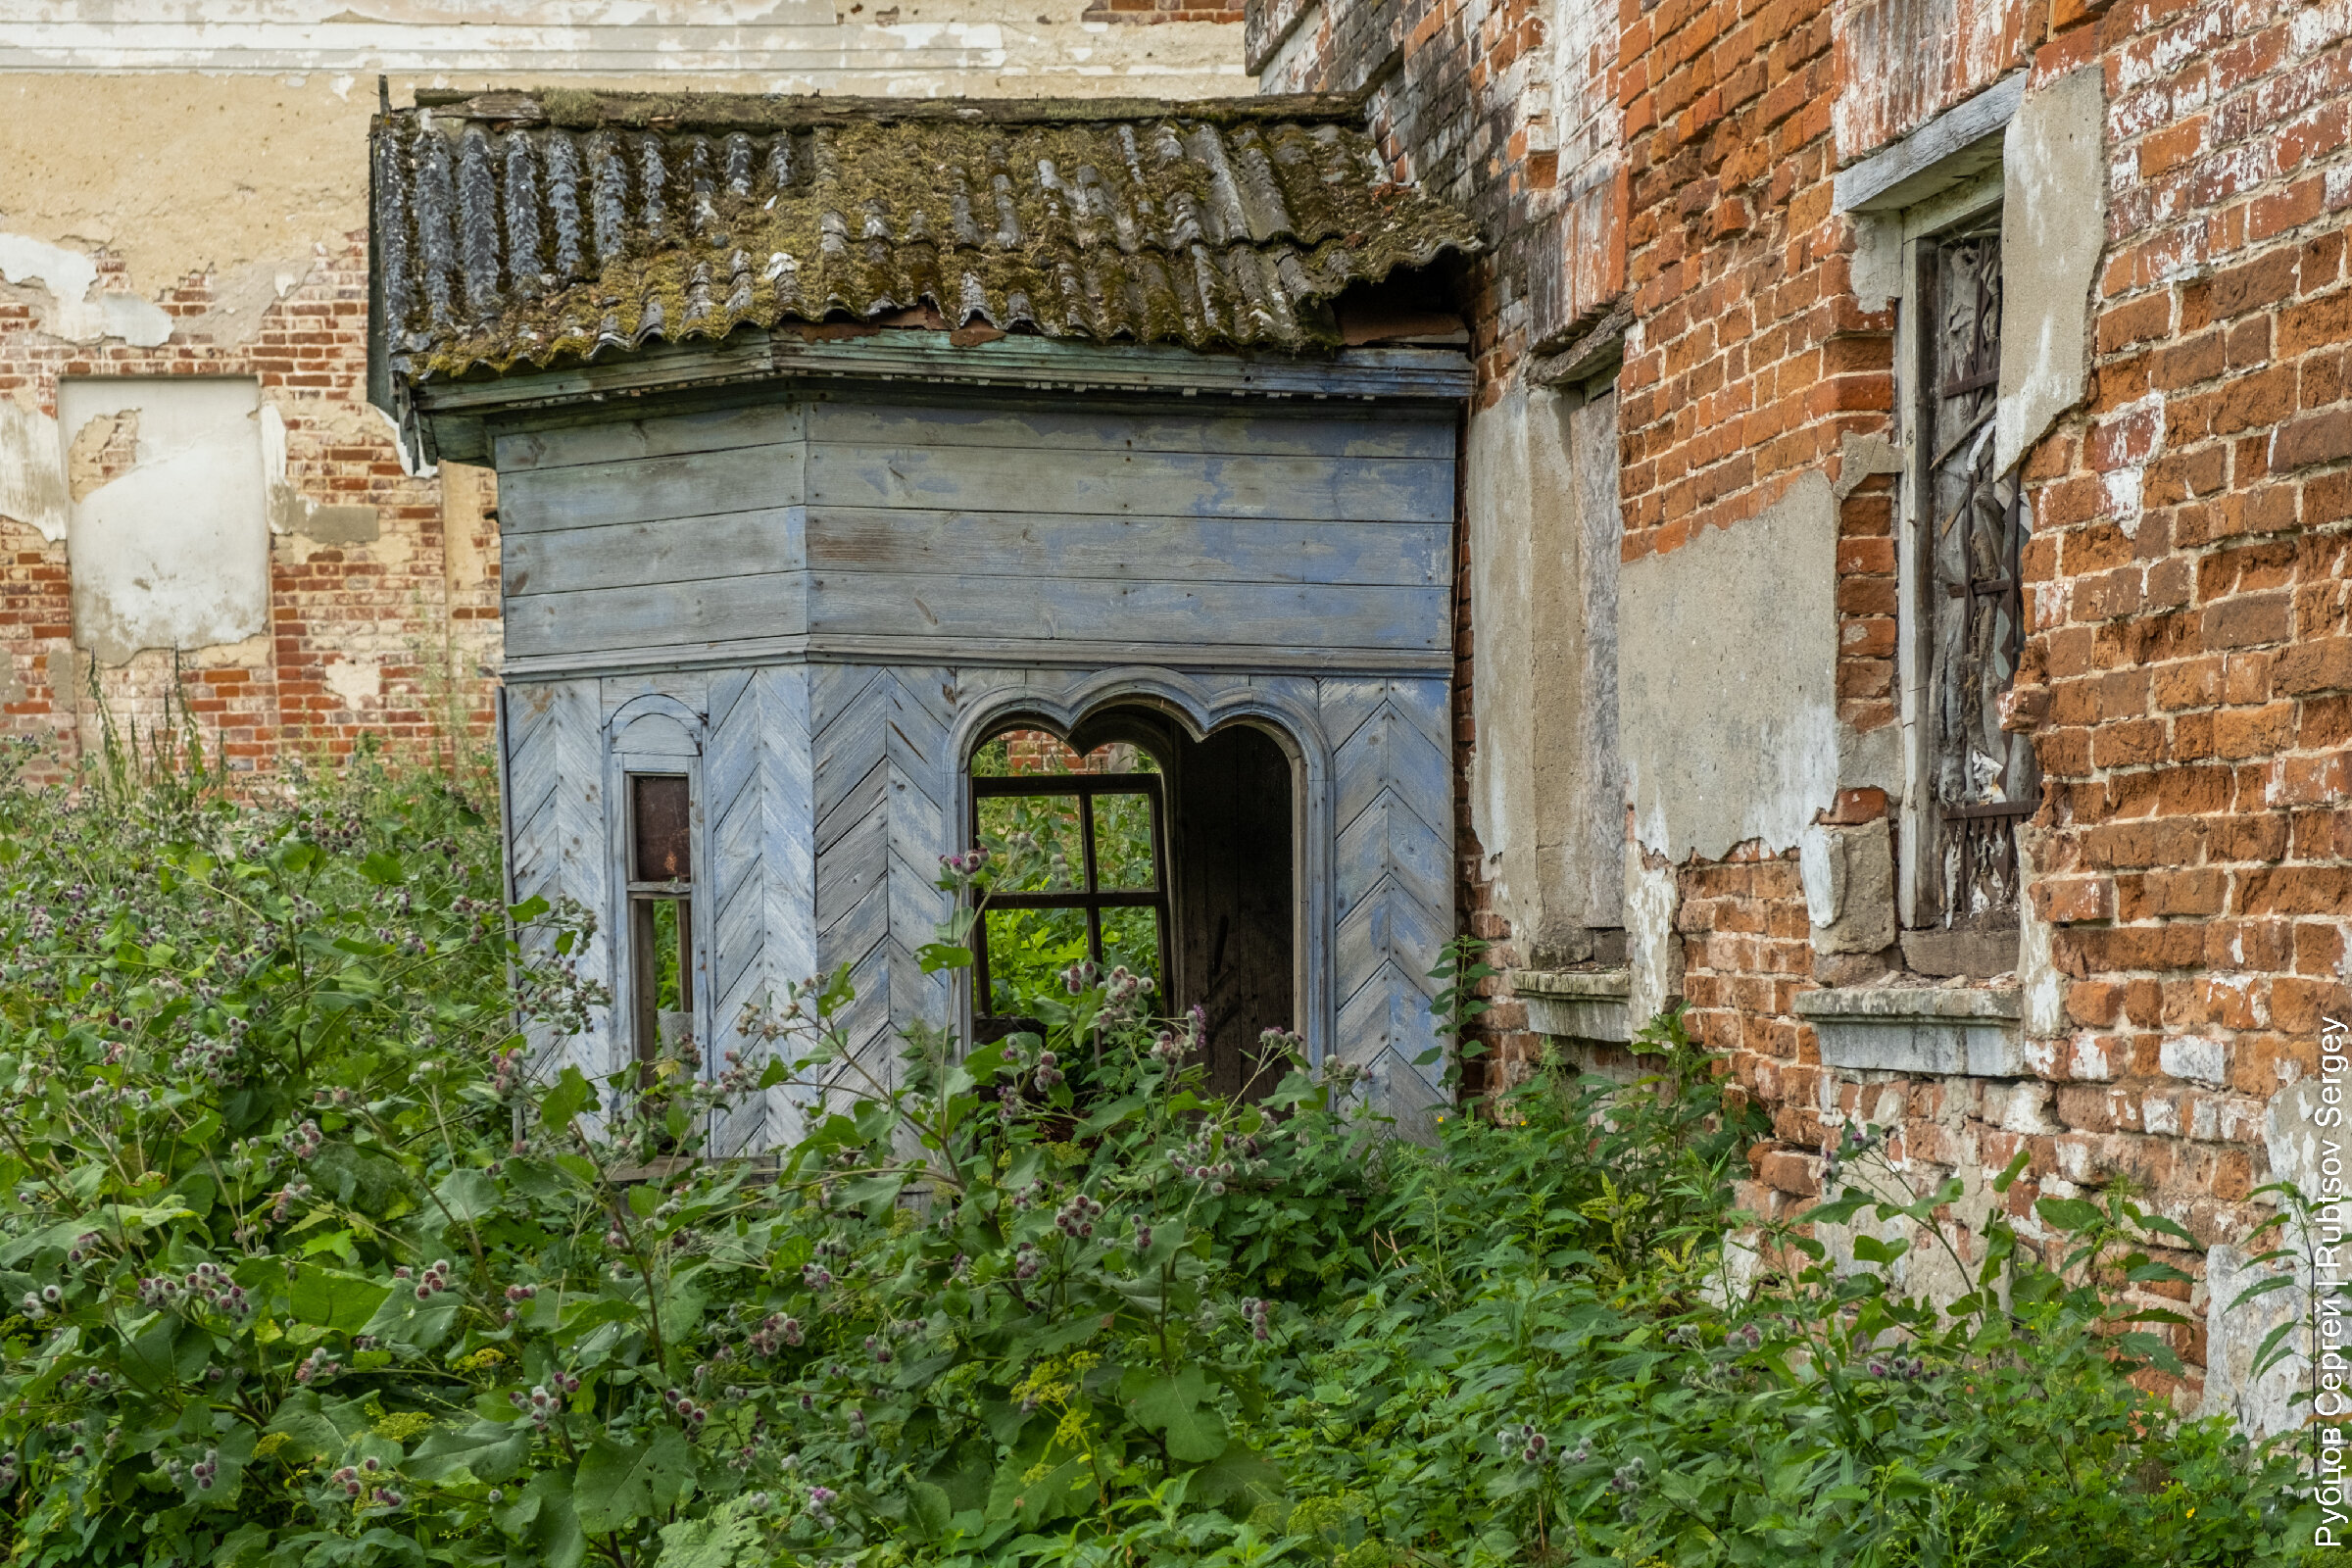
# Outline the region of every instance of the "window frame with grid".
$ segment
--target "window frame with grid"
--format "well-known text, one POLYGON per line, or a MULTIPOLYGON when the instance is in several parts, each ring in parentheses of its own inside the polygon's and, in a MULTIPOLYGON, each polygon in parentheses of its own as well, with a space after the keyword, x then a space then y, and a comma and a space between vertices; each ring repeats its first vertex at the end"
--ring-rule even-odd
POLYGON ((968 843, 983 846, 983 801, 1009 798, 1069 797, 1077 798, 1083 873, 1077 888, 1027 892, 989 891, 979 903, 973 927, 973 1039, 982 1043, 1035 1027, 1035 1020, 992 1011, 996 991, 989 958, 988 916, 997 911, 1074 909, 1083 912, 1089 960, 1101 970, 1103 960, 1102 918, 1104 909, 1148 907, 1155 911, 1156 980, 1161 996, 1171 994, 1172 919, 1166 804, 1161 773, 1073 773, 969 776, 968 843), (1142 795, 1149 801, 1152 876, 1151 889, 1102 889, 1094 798, 1105 795, 1142 795))

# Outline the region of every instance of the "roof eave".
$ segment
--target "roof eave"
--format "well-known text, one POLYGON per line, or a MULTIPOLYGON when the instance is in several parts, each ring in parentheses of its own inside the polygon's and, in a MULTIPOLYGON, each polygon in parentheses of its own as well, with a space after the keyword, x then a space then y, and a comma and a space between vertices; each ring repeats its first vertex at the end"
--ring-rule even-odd
POLYGON ((763 383, 827 382, 905 383, 1008 392, 1430 403, 1458 403, 1471 395, 1476 377, 1469 358, 1456 349, 1348 348, 1324 357, 1194 350, 1175 345, 1099 345, 1021 334, 958 348, 942 332, 895 328, 845 340, 808 340, 796 333, 746 330, 722 342, 661 346, 566 368, 459 380, 428 379, 406 389, 408 400, 429 445, 438 456, 457 461, 487 461, 485 418, 607 401, 763 383))

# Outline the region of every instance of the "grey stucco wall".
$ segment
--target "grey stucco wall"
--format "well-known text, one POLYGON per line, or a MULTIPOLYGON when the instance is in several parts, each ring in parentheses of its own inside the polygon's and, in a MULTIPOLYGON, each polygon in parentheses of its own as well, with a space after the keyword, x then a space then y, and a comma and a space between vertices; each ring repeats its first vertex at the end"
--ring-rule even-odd
POLYGON ((1678 550, 1627 564, 1620 570, 1619 731, 1639 843, 1679 862, 1693 854, 1718 859, 1738 844, 1757 839, 1773 854, 1794 847, 1818 810, 1831 805, 1840 781, 1835 676, 1837 506, 1829 480, 1808 471, 1765 514, 1728 528, 1704 530, 1678 550))

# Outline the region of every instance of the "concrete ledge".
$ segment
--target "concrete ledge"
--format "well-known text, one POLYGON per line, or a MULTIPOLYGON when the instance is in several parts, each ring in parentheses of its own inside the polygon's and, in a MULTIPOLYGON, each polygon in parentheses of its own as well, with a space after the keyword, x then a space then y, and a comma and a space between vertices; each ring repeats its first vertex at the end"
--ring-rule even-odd
POLYGON ((1794 1010, 1814 1024, 1824 1065, 1854 1070, 1998 1077, 2023 1077, 2022 996, 2017 988, 1891 987, 1825 989, 1798 995, 1794 1010))
POLYGON ((1591 970, 1512 970, 1507 974, 1514 994, 1525 1006, 1531 1029, 1545 1036, 1616 1044, 1630 1042, 1630 968, 1591 970))
POLYGON ((1895 211, 1928 198, 1943 188, 1999 161, 2001 137, 2024 96, 2028 73, 2017 72, 1941 114, 1881 151, 1834 175, 1834 211, 1838 213, 1895 211))

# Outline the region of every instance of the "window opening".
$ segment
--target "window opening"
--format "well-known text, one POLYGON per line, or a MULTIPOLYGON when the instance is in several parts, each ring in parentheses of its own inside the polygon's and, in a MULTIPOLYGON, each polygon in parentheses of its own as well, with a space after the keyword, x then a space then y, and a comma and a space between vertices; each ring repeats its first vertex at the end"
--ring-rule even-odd
MULTIPOLYGON (((983 1041, 1034 1026, 1026 1014, 1028 998, 1060 985, 1059 974, 1074 964, 1089 960, 1103 971, 1120 965, 1154 982, 1154 996, 1165 996, 1169 911, 1160 776, 1147 771, 995 772, 982 769, 1020 763, 1021 753, 993 742, 974 762, 970 841, 988 850, 995 863, 991 889, 975 931, 975 1035, 983 1041)), ((1129 746, 1095 753, 1106 765, 1149 766, 1149 760, 1129 746)), ((1031 766, 1080 760, 1056 745, 1054 752, 1028 758, 1031 766)))
POLYGON ((1923 542, 1930 820, 1926 825, 1933 871, 1923 881, 1933 906, 1922 913, 1945 928, 1994 928, 2016 924, 2020 892, 2017 827, 2038 805, 2039 779, 2030 735, 2003 730, 1999 702, 2013 685, 2024 645, 2022 555, 2027 527, 2017 476, 1995 473, 1993 424, 1998 392, 2002 293, 1998 214, 1922 245, 1920 291, 1927 305, 1921 340, 1921 491, 1928 536, 1923 542))
POLYGON ((641 1064, 640 1084, 651 1087, 653 1061, 662 1054, 665 1044, 674 1050, 691 1045, 693 1005, 693 936, 690 781, 683 775, 642 774, 628 777, 630 834, 628 903, 635 1057, 641 1064))

